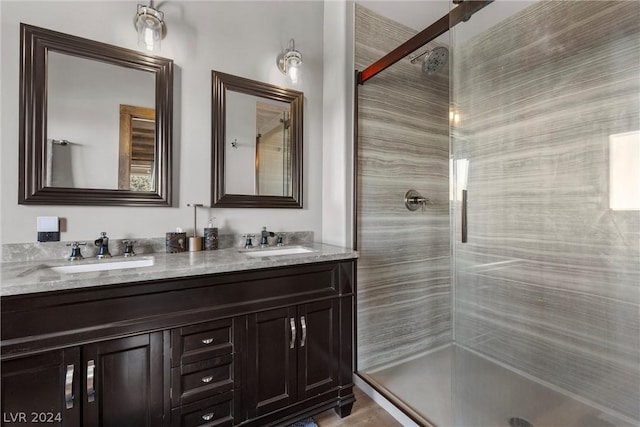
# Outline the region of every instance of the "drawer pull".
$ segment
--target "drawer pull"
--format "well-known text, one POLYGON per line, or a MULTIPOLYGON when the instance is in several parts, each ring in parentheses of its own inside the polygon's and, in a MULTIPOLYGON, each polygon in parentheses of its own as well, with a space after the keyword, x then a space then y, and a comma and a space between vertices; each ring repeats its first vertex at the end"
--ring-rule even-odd
POLYGON ((208 376, 204 377, 200 380, 204 383, 208 383, 212 381, 213 380, 213 376, 208 376))
POLYGON ((215 415, 212 411, 211 413, 209 413, 202 415, 202 419, 206 421, 207 421, 211 420, 214 416, 215 415))
POLYGON ((210 344, 215 340, 212 338, 207 338, 202 340, 202 343, 206 345, 210 344))

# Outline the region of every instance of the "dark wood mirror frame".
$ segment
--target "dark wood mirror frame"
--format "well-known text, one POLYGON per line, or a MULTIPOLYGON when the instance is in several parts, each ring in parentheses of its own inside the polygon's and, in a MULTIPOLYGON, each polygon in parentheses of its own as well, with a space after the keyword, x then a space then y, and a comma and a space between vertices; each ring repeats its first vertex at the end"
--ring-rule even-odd
MULTIPOLYGON (((19 204, 145 206, 171 206, 172 187, 172 130, 173 108, 173 60, 158 57, 127 49, 21 23, 20 103, 19 156, 19 204), (78 57, 148 72, 155 73, 156 140, 156 190, 152 192, 140 192, 125 190, 49 187, 45 186, 46 173, 47 103, 47 58, 49 50, 78 57)), ((114 141, 114 150, 118 150, 118 141, 114 141)))
POLYGON ((213 178, 212 189, 212 204, 217 207, 254 208, 303 208, 303 158, 302 154, 303 144, 303 112, 304 94, 301 92, 212 70, 212 162, 214 169, 212 173, 213 178), (292 196, 278 196, 231 194, 225 192, 226 95, 227 90, 283 102, 290 104, 292 123, 290 128, 291 136, 291 182, 292 196))

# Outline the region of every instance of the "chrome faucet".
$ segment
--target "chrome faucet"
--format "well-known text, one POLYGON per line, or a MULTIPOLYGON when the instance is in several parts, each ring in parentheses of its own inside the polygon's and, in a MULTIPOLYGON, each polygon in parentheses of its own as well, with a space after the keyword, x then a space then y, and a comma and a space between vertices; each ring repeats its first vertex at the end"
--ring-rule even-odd
POLYGON ((124 257, 129 257, 136 256, 136 255, 133 249, 133 244, 137 242, 134 240, 128 240, 126 239, 122 241, 122 242, 125 248, 123 254, 124 257))
POLYGON ((252 240, 255 236, 254 234, 247 234, 242 236, 246 239, 245 242, 244 248, 247 249, 248 249, 253 247, 252 240))
POLYGON ((87 244, 84 242, 78 242, 76 241, 70 244, 67 244, 67 246, 71 246, 71 250, 72 250, 71 254, 67 259, 70 261, 74 261, 81 260, 84 258, 81 253, 80 248, 81 244, 83 246, 87 244))
POLYGON ((95 256, 99 259, 108 258, 112 258, 108 247, 109 239, 106 234, 106 232, 101 232, 101 237, 94 242, 98 249, 98 254, 95 256))
POLYGON ((266 225, 265 227, 264 225, 261 234, 260 248, 268 247, 269 243, 268 238, 270 237, 274 237, 275 233, 267 231, 266 225))

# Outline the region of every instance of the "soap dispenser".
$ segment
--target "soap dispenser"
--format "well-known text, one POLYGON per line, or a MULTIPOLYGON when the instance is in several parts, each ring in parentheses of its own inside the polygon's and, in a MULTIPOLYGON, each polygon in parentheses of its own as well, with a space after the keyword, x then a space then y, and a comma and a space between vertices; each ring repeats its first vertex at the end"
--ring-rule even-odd
POLYGON ((193 236, 189 237, 189 241, 188 248, 189 252, 197 252, 202 250, 202 238, 198 236, 197 229, 197 208, 204 205, 193 203, 186 205, 194 208, 194 221, 193 236))
POLYGON ((170 232, 166 233, 166 243, 165 241, 166 248, 166 253, 178 253, 186 251, 186 244, 187 242, 186 233, 181 230, 183 228, 177 227, 175 232, 170 232))
POLYGON ((209 220, 208 227, 204 228, 204 242, 205 250, 218 250, 218 229, 216 226, 216 218, 214 217, 209 220))

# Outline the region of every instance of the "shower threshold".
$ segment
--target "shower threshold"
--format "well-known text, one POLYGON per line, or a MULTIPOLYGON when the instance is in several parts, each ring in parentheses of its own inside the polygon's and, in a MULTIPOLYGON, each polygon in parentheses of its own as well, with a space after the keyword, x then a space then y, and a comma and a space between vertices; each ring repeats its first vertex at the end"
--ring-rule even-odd
POLYGON ((544 385, 460 346, 451 344, 398 363, 368 370, 358 374, 413 419, 426 426, 447 427, 499 427, 524 426, 526 422, 534 427, 551 426, 574 427, 627 427, 638 426, 638 422, 628 417, 583 401, 544 385))

